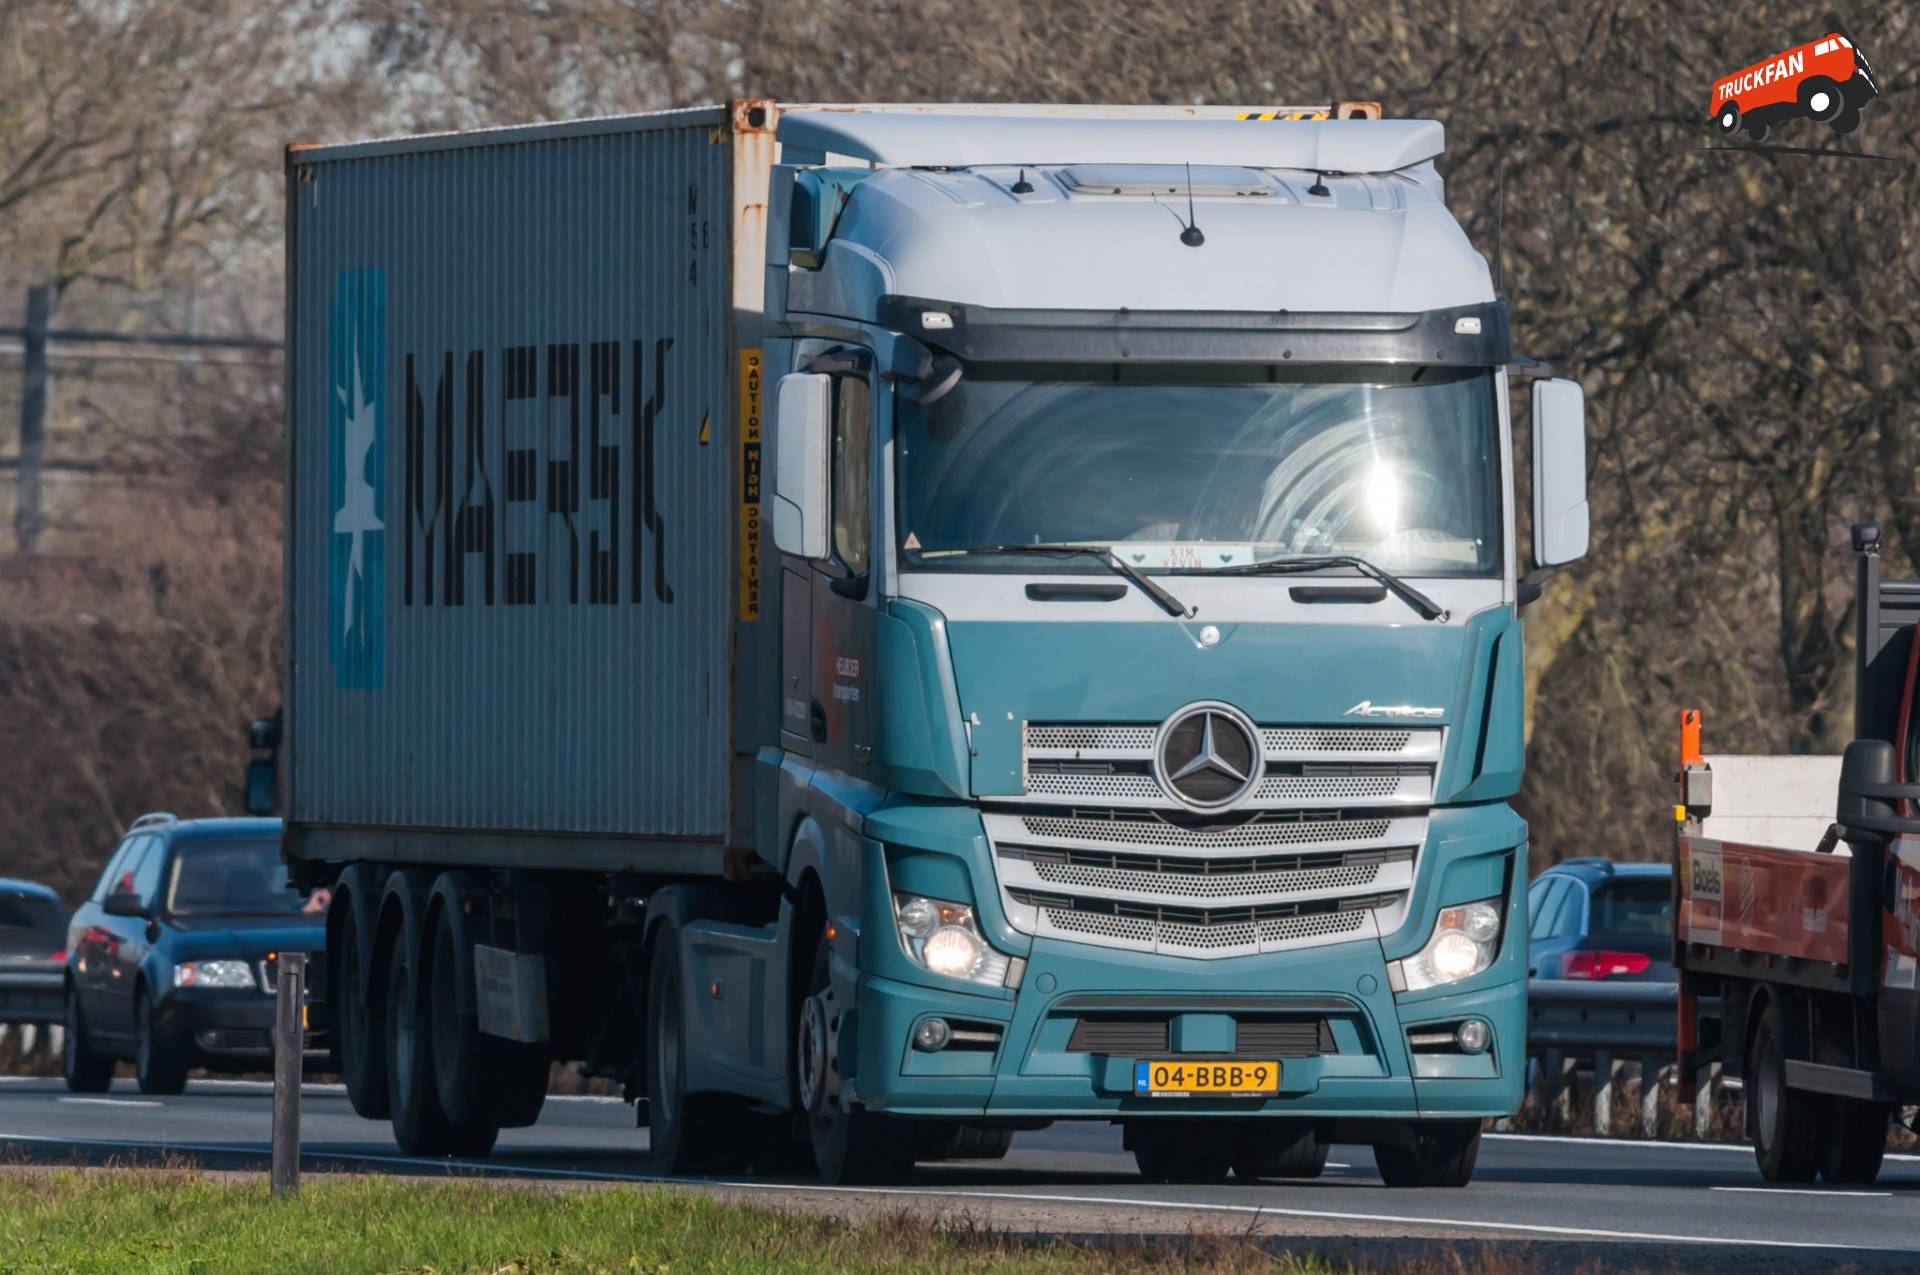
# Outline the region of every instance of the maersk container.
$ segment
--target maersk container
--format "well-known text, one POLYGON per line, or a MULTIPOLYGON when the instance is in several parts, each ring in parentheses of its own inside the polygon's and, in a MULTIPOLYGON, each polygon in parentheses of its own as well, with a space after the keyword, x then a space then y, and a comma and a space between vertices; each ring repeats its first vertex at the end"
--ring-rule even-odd
POLYGON ((735 736, 736 661, 750 662, 758 567, 758 327, 766 176, 773 140, 764 106, 743 104, 583 123, 289 150, 286 740, 283 798, 294 857, 435 860, 572 868, 719 871, 738 796, 729 757, 754 745, 735 736))

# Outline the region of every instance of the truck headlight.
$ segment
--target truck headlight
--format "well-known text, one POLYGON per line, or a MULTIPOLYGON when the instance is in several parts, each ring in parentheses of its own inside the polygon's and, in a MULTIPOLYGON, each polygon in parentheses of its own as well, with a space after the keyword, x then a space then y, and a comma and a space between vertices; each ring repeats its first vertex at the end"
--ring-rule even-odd
POLYGON ((984 984, 1002 985, 1009 966, 1008 958, 994 950, 983 938, 971 906, 897 892, 893 897, 897 929, 903 949, 913 962, 931 973, 984 984))
POLYGON ((173 982, 175 987, 204 987, 230 989, 251 989, 256 986, 254 974, 249 964, 242 960, 208 960, 199 962, 187 961, 178 963, 174 968, 173 982))
POLYGON ((1502 899, 1496 898, 1441 909, 1430 940, 1418 954, 1390 966, 1390 982, 1399 991, 1414 991, 1457 982, 1487 969, 1497 955, 1503 920, 1502 899))

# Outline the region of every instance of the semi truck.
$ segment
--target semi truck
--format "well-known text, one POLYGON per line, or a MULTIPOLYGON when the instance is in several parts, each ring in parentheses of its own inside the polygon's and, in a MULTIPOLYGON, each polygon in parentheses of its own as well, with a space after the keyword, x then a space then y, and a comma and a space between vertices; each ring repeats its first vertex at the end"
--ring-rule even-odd
POLYGON ((1679 973, 1678 1051, 1682 1101, 1697 1098, 1699 1074, 1715 1065, 1742 1084, 1745 1126, 1764 1176, 1774 1182, 1870 1183, 1877 1177, 1896 1109, 1920 1099, 1920 816, 1920 717, 1914 713, 1920 581, 1883 579, 1879 528, 1868 522, 1851 530, 1856 562, 1854 737, 1841 756, 1704 755, 1700 711, 1683 711, 1674 840, 1674 954, 1679 973))
POLYGON ((1482 1121, 1518 1106, 1524 1049, 1526 828, 1509 806, 1523 765, 1521 606, 1588 542, 1582 391, 1512 352, 1506 303, 1443 197, 1439 122, 1383 119, 1374 103, 1252 107, 796 106, 750 99, 704 109, 288 150, 286 656, 282 715, 261 732, 252 792, 276 791, 295 879, 331 891, 322 996, 352 1104, 414 1154, 477 1154, 538 1115, 555 1061, 620 1084, 664 1173, 815 1170, 830 1182, 898 1179, 918 1158, 1003 1152, 1011 1132, 1065 1119, 1118 1122, 1143 1174, 1178 1181, 1318 1173, 1331 1140, 1370 1143, 1388 1182, 1458 1186, 1471 1178, 1482 1121), (1519 553, 1509 387, 1531 384, 1531 561, 1519 553))

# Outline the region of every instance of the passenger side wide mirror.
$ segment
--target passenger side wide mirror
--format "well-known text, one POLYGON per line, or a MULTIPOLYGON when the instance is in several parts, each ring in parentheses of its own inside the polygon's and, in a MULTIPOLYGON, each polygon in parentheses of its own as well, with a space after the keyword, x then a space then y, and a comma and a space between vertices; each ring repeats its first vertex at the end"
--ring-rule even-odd
POLYGON ((1885 739, 1859 738, 1848 743, 1843 753, 1836 818, 1851 849, 1862 850, 1884 844, 1889 839, 1895 812, 1891 801, 1873 793, 1897 782, 1895 747, 1885 739))
POLYGON ((831 376, 821 373, 794 373, 783 376, 778 383, 775 404, 775 477, 773 511, 774 542, 781 552, 815 560, 827 557, 829 433, 831 413, 831 376))
POLYGON ((271 758, 260 758, 249 761, 245 776, 245 806, 248 814, 258 816, 272 816, 275 812, 277 801, 276 762, 271 758))
POLYGON ((1533 541, 1535 565, 1548 569, 1565 565, 1584 557, 1589 547, 1589 511, 1587 495, 1583 388, 1575 381, 1554 379, 1534 382, 1532 390, 1533 460, 1533 541))

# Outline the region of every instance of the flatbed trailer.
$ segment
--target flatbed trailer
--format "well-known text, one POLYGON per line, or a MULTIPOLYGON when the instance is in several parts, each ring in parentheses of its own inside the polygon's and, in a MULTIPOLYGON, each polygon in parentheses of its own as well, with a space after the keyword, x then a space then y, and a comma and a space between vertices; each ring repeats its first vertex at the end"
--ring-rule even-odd
POLYGON ((1914 817, 1916 747, 1914 622, 1920 615, 1920 582, 1882 579, 1877 526, 1864 524, 1853 529, 1857 557, 1856 736, 1843 757, 1751 757, 1703 754, 1700 711, 1683 711, 1674 857, 1674 962, 1679 971, 1678 1047, 1683 1101, 1694 1098, 1694 1077, 1714 1063, 1746 1087, 1745 1126, 1770 1181, 1871 1182, 1879 1172, 1889 1120, 1898 1105, 1920 1101, 1920 996, 1916 992, 1916 900, 1920 900, 1920 820, 1914 817), (1707 998, 1718 998, 1718 1014, 1703 1013, 1707 998))

